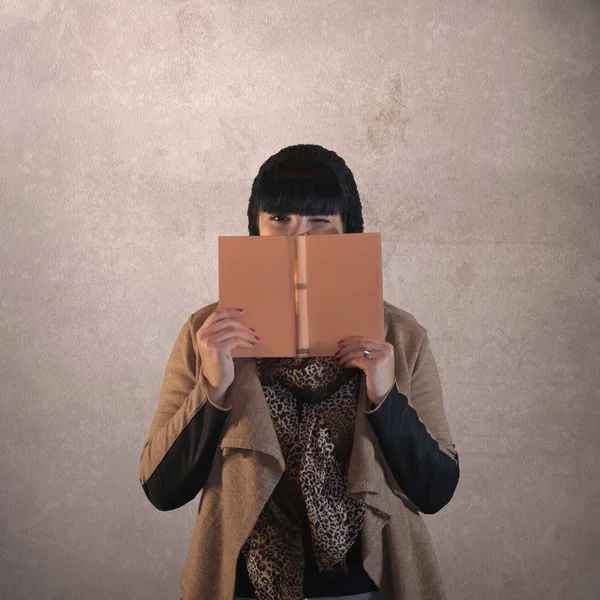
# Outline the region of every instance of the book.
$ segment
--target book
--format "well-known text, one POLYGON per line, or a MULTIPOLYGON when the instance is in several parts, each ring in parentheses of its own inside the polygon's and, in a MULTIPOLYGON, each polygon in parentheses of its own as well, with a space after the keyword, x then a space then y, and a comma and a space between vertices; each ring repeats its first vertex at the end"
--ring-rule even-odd
POLYGON ((332 356, 339 349, 337 342, 347 336, 358 335, 384 340, 381 233, 330 234, 299 236, 218 236, 219 308, 244 308, 241 321, 256 330, 262 340, 252 348, 237 348, 232 351, 232 357, 299 357, 332 356))

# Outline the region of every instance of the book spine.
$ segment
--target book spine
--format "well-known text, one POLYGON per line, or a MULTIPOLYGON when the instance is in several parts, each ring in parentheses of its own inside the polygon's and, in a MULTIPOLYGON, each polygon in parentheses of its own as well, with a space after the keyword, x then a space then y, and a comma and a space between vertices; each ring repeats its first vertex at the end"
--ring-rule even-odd
POLYGON ((298 358, 303 357, 308 357, 310 353, 308 330, 307 294, 306 261, 306 236, 294 236, 295 241, 294 248, 294 285, 295 291, 296 325, 297 338, 296 347, 296 354, 298 358))

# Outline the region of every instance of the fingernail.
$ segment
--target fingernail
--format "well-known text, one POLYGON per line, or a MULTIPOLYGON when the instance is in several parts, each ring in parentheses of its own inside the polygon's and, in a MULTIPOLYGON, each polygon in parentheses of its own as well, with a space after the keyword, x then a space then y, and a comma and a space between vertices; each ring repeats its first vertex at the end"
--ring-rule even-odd
POLYGON ((242 308, 236 308, 236 311, 241 312, 243 312, 244 309, 242 308))
POLYGON ((344 342, 344 340, 341 340, 336 343, 339 344, 340 344, 344 342))
POLYGON ((334 355, 335 356, 337 356, 341 351, 342 350, 338 350, 334 355))
POLYGON ((250 330, 255 333, 256 331, 254 328, 250 327, 249 328, 250 330))
POLYGON ((254 337, 258 340, 262 339, 260 337, 255 335, 254 337))

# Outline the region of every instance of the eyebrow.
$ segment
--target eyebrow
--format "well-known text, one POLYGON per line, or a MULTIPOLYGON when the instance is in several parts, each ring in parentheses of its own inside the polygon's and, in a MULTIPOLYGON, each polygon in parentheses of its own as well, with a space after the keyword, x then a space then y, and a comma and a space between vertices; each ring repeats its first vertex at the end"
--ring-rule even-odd
MULTIPOLYGON (((273 212, 267 212, 264 214, 273 215, 284 215, 288 216, 298 214, 296 213, 288 213, 284 211, 277 211, 273 212)), ((337 215, 304 215, 305 216, 309 218, 331 218, 337 215)), ((298 215, 298 216, 302 216, 302 215, 298 215)))

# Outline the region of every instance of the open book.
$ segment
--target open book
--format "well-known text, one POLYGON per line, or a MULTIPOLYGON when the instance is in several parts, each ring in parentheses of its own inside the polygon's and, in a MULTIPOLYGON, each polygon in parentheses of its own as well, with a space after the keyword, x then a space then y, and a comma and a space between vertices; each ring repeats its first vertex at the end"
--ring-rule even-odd
POLYGON ((231 352, 233 357, 296 357, 333 356, 338 349, 337 341, 353 334, 384 340, 381 233, 366 233, 299 236, 220 236, 218 240, 219 286, 219 308, 244 308, 242 322, 256 330, 262 340, 253 348, 237 348, 231 352))

